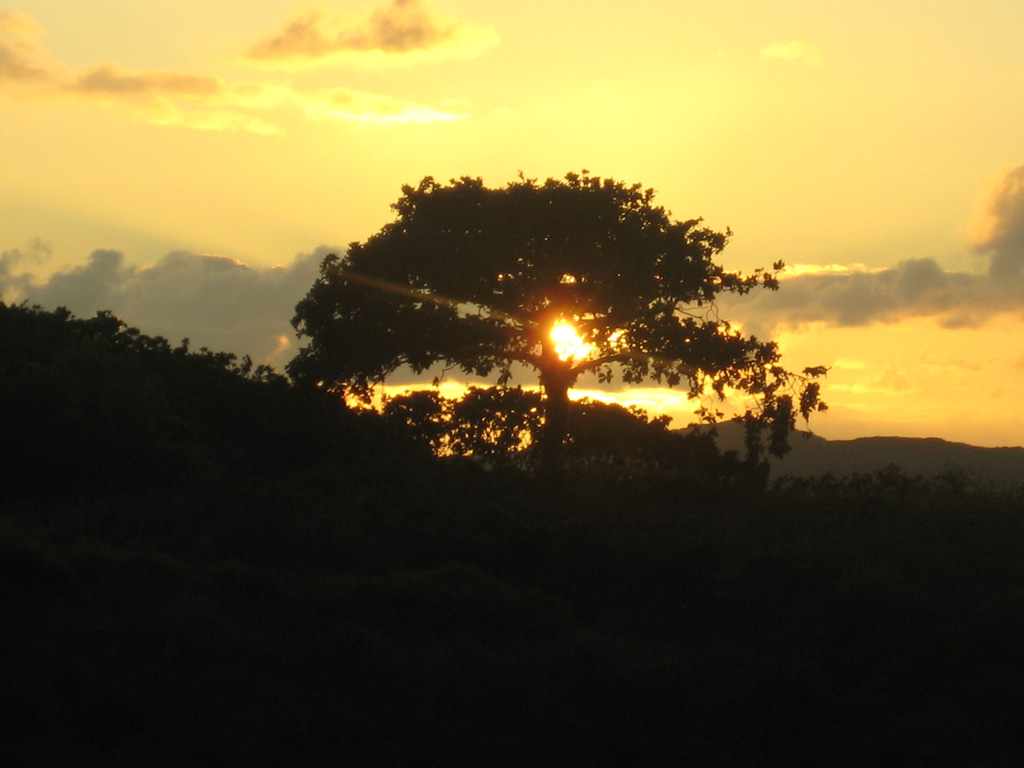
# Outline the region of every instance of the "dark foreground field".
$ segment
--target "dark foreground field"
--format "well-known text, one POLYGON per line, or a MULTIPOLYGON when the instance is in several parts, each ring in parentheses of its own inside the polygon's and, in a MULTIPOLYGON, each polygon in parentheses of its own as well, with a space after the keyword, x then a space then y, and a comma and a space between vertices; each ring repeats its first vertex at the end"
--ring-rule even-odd
MULTIPOLYGON (((916 481, 896 472, 767 488, 747 477, 576 464, 559 481, 430 457, 375 421, 327 412, 267 374, 235 369, 224 359, 116 335, 111 345, 60 346, 67 319, 52 322, 48 353, 0 370, 8 411, 1 465, 0 535, 0 766, 169 766, 682 765, 1015 766, 1024 761, 1024 505, 1019 495, 981 491, 961 476, 916 481)), ((0 340, 7 360, 26 327, 0 340)))
POLYGON ((382 765, 663 763, 691 759, 701 764, 1014 765, 1024 756, 1024 668, 1019 653, 1024 624, 1024 526, 1019 505, 1004 499, 974 498, 889 477, 814 500, 770 494, 748 505, 679 499, 653 507, 570 489, 559 499, 501 487, 470 474, 430 476, 414 487, 384 474, 356 485, 315 477, 290 490, 272 485, 162 497, 121 497, 85 504, 24 502, 6 506, 0 523, 2 703, 2 756, 4 765, 382 765))

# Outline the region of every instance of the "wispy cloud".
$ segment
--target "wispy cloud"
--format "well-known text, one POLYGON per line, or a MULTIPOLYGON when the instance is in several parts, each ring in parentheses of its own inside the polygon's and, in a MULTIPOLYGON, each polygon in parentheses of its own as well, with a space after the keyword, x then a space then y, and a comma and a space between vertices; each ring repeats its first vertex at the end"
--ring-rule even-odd
POLYGON ((820 66, 823 60, 820 51, 805 41, 790 41, 770 45, 761 50, 761 57, 798 62, 811 66, 820 66))
POLYGON ((333 118, 365 123, 377 123, 444 122, 465 118, 467 113, 445 112, 414 103, 379 94, 367 93, 345 88, 333 88, 296 95, 296 99, 311 117, 328 119, 333 118))
POLYGON ((473 58, 497 43, 498 37, 492 28, 464 20, 441 17, 431 11, 422 0, 393 0, 391 4, 359 17, 332 17, 320 12, 313 12, 290 20, 278 34, 259 41, 250 48, 248 55, 250 61, 272 66, 295 67, 345 63, 374 67, 456 58, 466 59, 473 58))
POLYGON ((242 130, 269 135, 281 132, 280 126, 269 121, 269 113, 282 107, 298 109, 310 118, 339 120, 367 124, 419 123, 452 121, 464 118, 468 114, 435 109, 426 105, 381 94, 340 87, 305 89, 288 82, 259 82, 226 84, 217 78, 158 72, 123 72, 109 65, 88 72, 66 87, 69 91, 90 96, 111 104, 130 107, 143 119, 156 124, 179 125, 208 130, 242 130))
POLYGON ((919 389, 913 386, 911 378, 901 367, 891 364, 876 372, 872 367, 871 372, 849 383, 839 382, 829 382, 829 392, 848 392, 860 395, 900 394, 904 395, 916 393, 919 389))
POLYGON ((87 71, 75 78, 64 86, 70 91, 88 94, 99 94, 133 98, 138 97, 175 96, 207 98, 223 96, 225 88, 223 82, 219 78, 172 72, 131 72, 122 70, 111 64, 105 64, 87 71))
POLYGON ((218 77, 175 72, 123 70, 115 64, 107 63, 52 83, 51 95, 55 92, 66 98, 74 98, 110 107, 126 109, 135 119, 158 125, 181 126, 203 130, 221 131, 226 130, 271 135, 282 132, 280 126, 259 111, 274 107, 283 100, 278 92, 273 98, 260 97, 259 92, 275 90, 262 85, 239 86, 229 85, 218 77))
POLYGON ((51 58, 38 43, 44 30, 25 14, 6 12, 0 14, 0 95, 15 88, 19 95, 45 99, 72 99, 125 110, 135 119, 159 125, 173 125, 205 130, 228 130, 270 135, 282 132, 282 109, 291 109, 314 119, 330 119, 368 124, 420 123, 458 120, 468 115, 403 99, 346 88, 304 88, 288 80, 244 82, 229 82, 212 75, 167 71, 132 71, 110 62, 75 72, 51 58))

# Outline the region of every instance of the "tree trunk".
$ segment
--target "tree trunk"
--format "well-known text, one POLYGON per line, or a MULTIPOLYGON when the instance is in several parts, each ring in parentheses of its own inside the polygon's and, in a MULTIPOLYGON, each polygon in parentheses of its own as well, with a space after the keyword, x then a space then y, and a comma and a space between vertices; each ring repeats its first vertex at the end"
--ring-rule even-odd
POLYGON ((544 389, 545 401, 544 423, 540 434, 540 472, 548 477, 560 474, 564 459, 564 445, 567 433, 569 414, 569 404, 568 391, 574 380, 568 366, 556 365, 541 372, 541 383, 544 389))

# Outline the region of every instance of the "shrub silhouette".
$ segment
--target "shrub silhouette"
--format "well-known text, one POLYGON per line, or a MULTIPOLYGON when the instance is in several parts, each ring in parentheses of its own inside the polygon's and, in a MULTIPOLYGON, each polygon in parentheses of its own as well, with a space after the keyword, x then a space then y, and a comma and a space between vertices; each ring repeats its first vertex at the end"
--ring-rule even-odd
POLYGON ((331 398, 294 390, 283 377, 264 367, 254 367, 247 358, 240 362, 231 354, 189 350, 187 339, 174 348, 164 338, 147 336, 105 311, 81 320, 62 308, 49 313, 37 307, 0 305, 0 393, 7 410, 1 462, 4 494, 49 493, 68 496, 186 483, 201 483, 233 476, 272 474, 313 464, 318 454, 343 448, 343 432, 355 429, 353 416, 331 398))

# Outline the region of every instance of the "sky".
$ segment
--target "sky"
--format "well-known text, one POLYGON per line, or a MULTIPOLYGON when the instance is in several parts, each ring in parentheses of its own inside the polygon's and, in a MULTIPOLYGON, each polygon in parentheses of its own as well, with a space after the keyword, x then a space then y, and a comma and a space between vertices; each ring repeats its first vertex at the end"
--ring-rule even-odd
MULTIPOLYGON (((66 307, 85 317, 105 308, 148 333, 240 354, 283 368, 299 344, 288 321, 325 255, 371 235, 390 220, 403 184, 473 175, 497 187, 523 174, 543 179, 581 170, 653 188, 674 217, 734 233, 721 259, 727 268, 746 272, 782 260, 788 265, 780 290, 722 302, 722 315, 749 333, 778 340, 787 367, 831 366, 822 393, 831 410, 812 419, 811 430, 831 440, 876 435, 936 437, 982 445, 1024 445, 1024 19, 1018 0, 726 0, 683 2, 396 0, 218 0, 91 0, 26 0, 0 10, 0 300, 66 307)), ((679 392, 617 385, 609 395, 688 422, 692 409, 679 392)))

